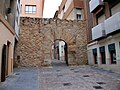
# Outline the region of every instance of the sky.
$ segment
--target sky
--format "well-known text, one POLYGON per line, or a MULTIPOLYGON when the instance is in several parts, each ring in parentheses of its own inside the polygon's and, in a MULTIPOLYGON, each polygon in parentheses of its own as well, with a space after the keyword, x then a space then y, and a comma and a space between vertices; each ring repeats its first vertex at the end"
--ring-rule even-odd
POLYGON ((60 6, 62 0, 45 0, 44 9, 43 14, 43 18, 53 18, 53 17, 55 13, 57 9, 58 11, 58 6, 60 6))

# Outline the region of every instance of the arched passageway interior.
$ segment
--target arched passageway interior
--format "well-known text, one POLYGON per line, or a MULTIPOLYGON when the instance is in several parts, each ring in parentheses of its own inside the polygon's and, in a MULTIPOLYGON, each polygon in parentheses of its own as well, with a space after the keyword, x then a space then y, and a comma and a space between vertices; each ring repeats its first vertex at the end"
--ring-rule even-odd
POLYGON ((55 62, 59 64, 62 63, 66 63, 67 66, 68 64, 68 57, 67 44, 64 40, 58 40, 60 39, 56 40, 55 40, 53 45, 52 46, 52 62, 55 62))

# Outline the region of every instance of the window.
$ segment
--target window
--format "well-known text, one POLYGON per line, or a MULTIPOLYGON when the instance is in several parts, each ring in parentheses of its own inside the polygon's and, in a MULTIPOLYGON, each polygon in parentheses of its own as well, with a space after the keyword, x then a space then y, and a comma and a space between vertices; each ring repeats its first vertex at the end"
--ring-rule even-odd
POLYGON ((76 8, 76 19, 79 20, 83 20, 82 14, 82 10, 78 8, 76 8))
POLYGON ((101 62, 102 64, 106 64, 106 59, 105 50, 105 46, 103 46, 99 48, 100 50, 101 58, 101 62))
POLYGON ((97 25, 105 21, 105 15, 104 10, 100 11, 96 16, 96 23, 97 25))
POLYGON ((103 14, 98 17, 97 18, 97 24, 99 24, 105 21, 105 14, 103 14))
POLYGON ((93 51, 94 61, 95 64, 98 64, 97 55, 97 48, 96 48, 91 51, 93 51))
POLYGON ((34 14, 36 13, 36 5, 26 5, 25 8, 25 13, 29 13, 34 14))
POLYGON ((116 64, 116 55, 115 44, 113 43, 114 44, 110 44, 109 43, 108 48, 110 55, 111 64, 116 64))
POLYGON ((82 16, 79 14, 77 14, 77 20, 81 20, 82 16))

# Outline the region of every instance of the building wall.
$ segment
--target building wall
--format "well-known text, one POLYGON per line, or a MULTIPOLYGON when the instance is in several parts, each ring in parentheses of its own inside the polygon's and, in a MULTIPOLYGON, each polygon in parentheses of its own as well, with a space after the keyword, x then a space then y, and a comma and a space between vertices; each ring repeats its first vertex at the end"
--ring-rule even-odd
POLYGON ((44 2, 44 0, 21 0, 21 15, 19 16, 24 17, 31 17, 42 18, 43 14, 44 2), (37 8, 37 12, 34 14, 29 14, 25 13, 25 5, 36 5, 37 8))
POLYGON ((12 74, 13 70, 13 63, 14 57, 13 59, 14 47, 15 42, 16 44, 16 39, 18 42, 19 30, 19 22, 20 16, 19 18, 20 10, 20 0, 1 0, 0 7, 1 5, 0 10, 0 74, 1 72, 0 76, 0 80, 2 75, 3 75, 2 72, 3 70, 5 73, 4 77, 5 75, 5 77, 11 74, 12 74), (3 66, 2 61, 2 51, 4 44, 6 47, 6 60, 4 60, 6 63, 5 68, 5 72, 4 70, 2 66, 3 66))
POLYGON ((93 26, 93 20, 92 13, 90 13, 90 9, 89 2, 91 0, 85 0, 85 10, 86 8, 85 13, 86 13, 85 16, 86 14, 85 18, 86 17, 87 31, 87 39, 88 43, 91 42, 92 38, 92 33, 91 29, 93 26))
MULTIPOLYGON (((115 17, 119 18, 120 6, 120 1, 118 0, 114 1, 106 1, 101 3, 105 3, 103 4, 99 3, 99 4, 96 8, 95 7, 93 11, 91 11, 92 15, 93 26, 91 33, 92 31, 92 33, 91 37, 94 37, 96 34, 96 38, 93 38, 92 38, 90 43, 89 43, 87 48, 88 52, 87 50, 88 56, 88 63, 91 65, 98 66, 104 69, 113 71, 118 72, 120 72, 120 31, 119 33, 120 27, 120 21, 116 19, 117 18, 115 17), (112 58, 112 54, 110 54, 110 50, 108 49, 108 45, 112 44, 115 43, 115 50, 111 52, 113 53, 114 51, 116 54, 116 61, 115 59, 116 64, 114 63, 112 63, 111 56, 112 58), (102 56, 100 52, 101 52, 99 48, 103 46, 105 46, 105 56, 106 62, 104 65, 102 62, 102 56), (96 65, 95 60, 94 49, 96 48, 97 50, 97 54, 96 52, 97 56, 96 61, 98 62, 96 65), (102 33, 102 34, 100 37, 99 31, 103 32, 102 33), (101 28, 100 24, 103 24, 102 29, 101 28), (117 16, 118 14, 118 17, 117 16)), ((94 0, 90 0, 93 1, 94 3, 94 0)))
POLYGON ((56 19, 48 19, 30 18, 21 18, 21 25, 20 40, 17 45, 16 54, 16 64, 19 66, 33 66, 38 67, 42 66, 51 65, 52 59, 52 45, 53 45, 55 40, 62 40, 66 42, 68 47, 68 61, 69 65, 75 65, 86 64, 87 62, 87 42, 86 29, 86 25, 85 21, 75 21, 77 20, 72 21, 56 19))
MULTIPOLYGON (((14 50, 13 52, 14 48, 14 43, 15 35, 14 37, 15 33, 14 30, 12 28, 9 24, 3 17, 4 16, 0 15, 0 67, 1 67, 2 57, 2 49, 4 44, 7 45, 7 42, 10 42, 9 51, 9 55, 7 56, 8 58, 7 62, 8 61, 7 65, 8 63, 8 69, 7 67, 8 71, 8 75, 12 74, 13 70, 13 54, 14 50)), ((1 73, 1 68, 0 69, 0 73, 1 73)), ((1 79, 1 75, 0 74, 0 79, 1 79)))
POLYGON ((88 44, 88 61, 90 65, 94 65, 98 66, 107 70, 111 70, 116 72, 120 72, 120 33, 117 34, 111 37, 109 37, 105 39, 91 43, 92 44, 88 44), (116 55, 116 59, 117 63, 115 64, 111 64, 110 55, 110 54, 108 50, 108 45, 113 43, 114 43, 115 43, 116 55), (102 47, 100 46, 105 46, 106 61, 106 64, 101 64, 101 56, 99 51, 99 47, 102 47), (98 58, 97 56, 98 60, 98 64, 95 64, 92 50, 95 48, 97 48, 97 52, 98 58))
POLYGON ((65 7, 64 12, 66 12, 70 5, 73 1, 74 0, 67 0, 66 4, 65 2, 65 7))
POLYGON ((20 19, 20 0, 1 0, 0 6, 1 6, 0 10, 0 14, 5 18, 14 29, 16 33, 16 37, 18 40, 19 33, 19 29, 20 29, 19 25, 20 19))
POLYGON ((73 9, 69 15, 66 19, 69 20, 76 20, 76 13, 75 15, 76 11, 75 13, 76 9, 73 9))
POLYGON ((58 18, 62 19, 73 20, 77 20, 76 14, 77 14, 75 9, 78 8, 82 10, 82 17, 85 17, 80 20, 85 20, 86 19, 85 12, 86 14, 85 9, 86 11, 85 6, 85 1, 83 0, 63 0, 60 6, 59 7, 58 14, 58 18))
POLYGON ((0 7, 1 5, 0 12, 3 16, 3 17, 7 19, 6 16, 7 18, 6 11, 8 7, 9 9, 10 1, 11 0, 1 0, 0 7))

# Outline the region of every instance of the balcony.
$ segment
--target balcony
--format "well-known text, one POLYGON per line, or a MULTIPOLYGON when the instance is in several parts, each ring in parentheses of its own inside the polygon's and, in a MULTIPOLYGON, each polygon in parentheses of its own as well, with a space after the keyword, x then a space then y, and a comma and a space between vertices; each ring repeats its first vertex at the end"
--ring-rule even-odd
POLYGON ((104 23, 101 23, 96 26, 92 28, 92 40, 94 40, 102 37, 106 34, 105 33, 104 23))
POLYGON ((97 8, 103 5, 103 0, 92 0, 89 2, 90 6, 90 12, 92 12, 97 8))
POLYGON ((120 30, 120 12, 119 12, 115 14, 106 20, 104 21, 105 25, 106 34, 109 34, 116 31, 120 30))

